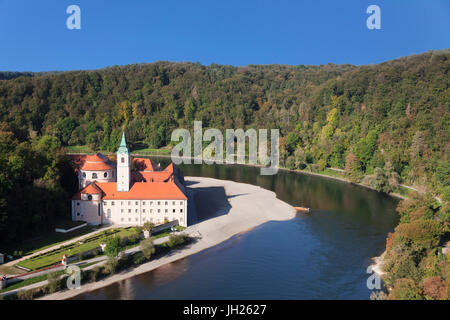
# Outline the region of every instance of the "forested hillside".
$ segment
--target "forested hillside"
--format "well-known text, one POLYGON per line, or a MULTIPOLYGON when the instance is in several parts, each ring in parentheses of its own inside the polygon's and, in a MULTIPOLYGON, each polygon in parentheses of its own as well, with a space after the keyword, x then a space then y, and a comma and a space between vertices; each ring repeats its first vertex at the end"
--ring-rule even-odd
MULTIPOLYGON (((364 66, 338 65, 331 64, 319 66, 252 65, 245 67, 162 62, 115 67, 92 71, 76 71, 17 78, 0 81, 0 120, 11 126, 19 140, 24 141, 48 135, 58 138, 62 145, 85 145, 113 151, 117 146, 122 128, 126 130, 128 139, 133 143, 142 142, 156 148, 169 144, 171 131, 177 127, 192 128, 194 120, 203 120, 203 127, 230 128, 281 128, 282 164, 290 168, 323 168, 327 166, 345 168, 351 180, 358 181, 366 175, 380 176, 406 183, 423 186, 448 200, 449 192, 450 91, 449 86, 450 50, 445 50, 411 56, 375 65, 364 66)), ((390 187, 381 185, 380 190, 389 191, 390 187)))

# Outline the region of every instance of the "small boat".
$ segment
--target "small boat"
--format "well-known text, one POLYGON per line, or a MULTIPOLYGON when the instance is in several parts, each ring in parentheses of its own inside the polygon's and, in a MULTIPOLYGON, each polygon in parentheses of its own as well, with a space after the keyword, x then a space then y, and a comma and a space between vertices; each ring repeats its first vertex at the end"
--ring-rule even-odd
POLYGON ((300 207, 295 207, 293 208, 297 211, 304 212, 310 212, 310 208, 300 207))

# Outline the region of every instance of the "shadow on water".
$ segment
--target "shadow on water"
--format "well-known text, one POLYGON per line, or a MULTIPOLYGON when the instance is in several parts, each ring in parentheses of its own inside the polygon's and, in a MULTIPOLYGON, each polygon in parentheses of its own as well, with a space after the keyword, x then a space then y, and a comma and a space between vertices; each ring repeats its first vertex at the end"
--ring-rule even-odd
MULTIPOLYGON (((399 222, 395 210, 398 200, 374 191, 339 181, 280 170, 275 176, 261 176, 258 168, 234 165, 181 165, 184 176, 201 176, 253 184, 274 191, 280 199, 292 205, 313 208, 309 214, 297 214, 297 218, 287 221, 270 221, 246 233, 238 235, 216 246, 176 262, 159 268, 153 271, 77 297, 77 299, 368 299, 370 292, 366 285, 367 277, 366 268, 371 262, 370 258, 381 253, 384 249, 387 234, 399 222)), ((224 190, 215 190, 223 195, 217 203, 202 202, 202 207, 221 205, 226 213, 228 200, 224 190)), ((202 219, 208 219, 208 209, 198 213, 202 219)), ((158 162, 168 164, 169 159, 159 157, 158 162)))

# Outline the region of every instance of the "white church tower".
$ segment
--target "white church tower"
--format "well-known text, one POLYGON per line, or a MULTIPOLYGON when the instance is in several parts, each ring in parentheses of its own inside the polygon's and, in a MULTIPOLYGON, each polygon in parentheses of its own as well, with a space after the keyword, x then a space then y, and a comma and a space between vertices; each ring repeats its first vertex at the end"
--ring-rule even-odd
POLYGON ((129 151, 127 147, 124 132, 123 132, 120 146, 117 152, 117 192, 125 192, 129 191, 130 185, 130 162, 129 151))

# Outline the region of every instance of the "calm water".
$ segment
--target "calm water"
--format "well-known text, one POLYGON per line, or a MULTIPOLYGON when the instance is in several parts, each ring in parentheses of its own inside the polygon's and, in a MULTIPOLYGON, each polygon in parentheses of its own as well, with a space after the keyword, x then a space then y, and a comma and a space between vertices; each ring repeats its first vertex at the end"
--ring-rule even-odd
MULTIPOLYGON (((370 292, 366 286, 366 269, 371 263, 370 258, 381 253, 384 249, 386 234, 394 228, 398 220, 395 211, 397 200, 367 189, 328 179, 282 171, 273 176, 260 176, 258 168, 239 166, 210 166, 187 165, 181 166, 186 176, 204 176, 254 184, 275 191, 279 198, 291 204, 313 208, 312 214, 307 216, 302 214, 289 221, 267 223, 204 251, 150 272, 77 297, 77 299, 369 299, 370 292)), ((167 163, 167 159, 158 159, 162 164, 167 163)))

